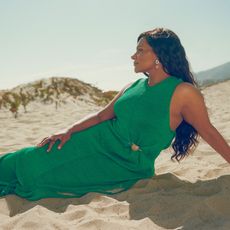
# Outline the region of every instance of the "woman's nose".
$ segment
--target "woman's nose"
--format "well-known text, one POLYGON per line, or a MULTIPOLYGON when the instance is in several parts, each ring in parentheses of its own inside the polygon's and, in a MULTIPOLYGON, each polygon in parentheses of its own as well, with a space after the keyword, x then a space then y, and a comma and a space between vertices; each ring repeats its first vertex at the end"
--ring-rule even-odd
POLYGON ((131 57, 131 59, 135 60, 133 59, 135 59, 135 55, 134 53, 131 57))

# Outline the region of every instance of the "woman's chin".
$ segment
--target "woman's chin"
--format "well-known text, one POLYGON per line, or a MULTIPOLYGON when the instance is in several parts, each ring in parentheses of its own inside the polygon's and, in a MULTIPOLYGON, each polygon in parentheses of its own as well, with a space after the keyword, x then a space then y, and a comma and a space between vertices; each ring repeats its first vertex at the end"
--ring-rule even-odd
POLYGON ((135 68, 134 67, 134 72, 137 73, 141 72, 139 71, 141 70, 139 70, 135 68))
POLYGON ((134 72, 137 73, 141 73, 145 72, 145 69, 141 68, 140 68, 137 66, 134 67, 134 72))
POLYGON ((134 72, 137 73, 145 73, 146 71, 142 69, 142 70, 135 68, 134 67, 134 72))

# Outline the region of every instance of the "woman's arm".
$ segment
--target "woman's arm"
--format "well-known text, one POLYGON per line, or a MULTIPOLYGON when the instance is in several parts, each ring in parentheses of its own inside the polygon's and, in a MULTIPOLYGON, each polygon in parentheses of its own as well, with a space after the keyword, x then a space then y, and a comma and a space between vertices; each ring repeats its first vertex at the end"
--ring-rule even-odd
POLYGON ((49 137, 46 137, 36 146, 41 147, 49 143, 49 148, 48 146, 47 152, 49 152, 56 141, 56 140, 60 140, 61 142, 58 147, 60 150, 64 144, 70 139, 71 135, 75 132, 81 131, 90 127, 98 124, 106 120, 112 119, 115 115, 114 110, 114 104, 115 102, 132 83, 133 82, 131 82, 121 89, 121 90, 103 109, 95 113, 89 115, 76 122, 76 123, 69 128, 65 129, 64 131, 60 131, 56 134, 53 135, 49 137))
POLYGON ((229 163, 230 163, 230 147, 226 141, 213 125, 211 125, 208 131, 202 136, 201 137, 211 146, 219 153, 220 153, 225 160, 229 163))
POLYGON ((133 82, 131 82, 124 86, 104 108, 97 112, 93 114, 91 114, 80 120, 67 130, 68 131, 66 132, 71 134, 75 132, 80 131, 84 129, 88 128, 106 120, 113 119, 111 118, 115 117, 114 108, 114 104, 118 99, 124 92, 133 82))
POLYGON ((66 133, 69 133, 70 135, 75 132, 83 130, 95 125, 99 124, 101 122, 100 118, 98 114, 98 112, 92 114, 90 114, 86 116, 80 120, 78 121, 73 125, 69 128, 68 127, 66 133))
POLYGON ((49 145, 47 151, 48 152, 50 151, 57 140, 60 140, 61 142, 58 147, 58 149, 61 149, 64 144, 70 139, 72 133, 83 130, 97 124, 101 122, 100 118, 98 115, 98 113, 93 113, 95 114, 90 114, 82 119, 80 120, 71 127, 68 129, 63 131, 59 131, 59 133, 48 137, 45 137, 41 142, 37 144, 37 147, 41 147, 49 143, 49 145))
POLYGON ((180 99, 182 102, 181 114, 184 120, 193 126, 204 140, 230 164, 230 147, 227 142, 223 137, 211 123, 208 114, 206 106, 204 100, 203 96, 199 90, 189 83, 181 83, 184 85, 180 89, 180 99))

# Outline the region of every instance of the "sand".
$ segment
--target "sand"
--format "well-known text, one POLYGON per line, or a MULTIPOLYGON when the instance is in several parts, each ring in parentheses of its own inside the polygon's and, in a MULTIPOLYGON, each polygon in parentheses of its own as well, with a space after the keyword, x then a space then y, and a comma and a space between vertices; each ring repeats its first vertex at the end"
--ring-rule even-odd
MULTIPOLYGON (((139 229, 143 230, 152 229, 213 229, 230 230, 230 165, 201 138, 200 143, 195 152, 179 164, 177 162, 173 163, 170 159, 172 149, 163 150, 155 163, 156 175, 149 179, 140 180, 128 191, 114 195, 105 195, 97 193, 89 193, 80 198, 48 198, 37 201, 29 201, 15 195, 9 195, 0 198, 0 229, 64 229, 92 230, 97 229, 124 230, 139 229)), ((86 115, 96 112, 101 108, 89 102, 80 101, 74 102, 69 101, 56 110, 54 105, 45 105, 37 103, 30 103, 27 114, 21 109, 16 120, 11 113, 5 110, 0 110, 0 150, 2 154, 28 146, 37 144, 40 140, 49 135, 64 129, 86 115)), ((212 124, 216 127, 226 140, 230 144, 230 80, 205 88, 203 92, 212 124)))

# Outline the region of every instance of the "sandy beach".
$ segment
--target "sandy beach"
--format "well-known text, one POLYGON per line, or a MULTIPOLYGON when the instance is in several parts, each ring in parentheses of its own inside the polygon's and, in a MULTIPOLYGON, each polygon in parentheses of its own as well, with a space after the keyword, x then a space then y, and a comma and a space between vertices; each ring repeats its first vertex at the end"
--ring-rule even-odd
MULTIPOLYGON (((129 230, 139 229, 143 230, 156 229, 185 229, 230 230, 230 165, 204 141, 200 138, 200 144, 192 155, 178 163, 170 160, 172 149, 163 150, 155 163, 156 175, 150 179, 144 179, 137 182, 130 190, 114 195, 105 195, 97 193, 90 193, 80 198, 70 198, 66 199, 49 198, 36 201, 29 201, 14 195, 9 195, 0 198, 0 229, 6 230, 17 229, 41 229, 46 230, 50 229, 107 230, 129 230)), ((18 117, 16 120, 7 109, 0 109, 0 153, 4 154, 28 146, 35 145, 45 137, 64 129, 85 116, 98 110, 103 107, 97 106, 90 100, 78 100, 74 101, 68 100, 66 104, 62 105, 56 110, 54 105, 47 105, 36 102, 28 104, 27 113, 20 108, 18 117)), ((207 87, 202 90, 212 123, 230 144, 230 80, 207 87)))

